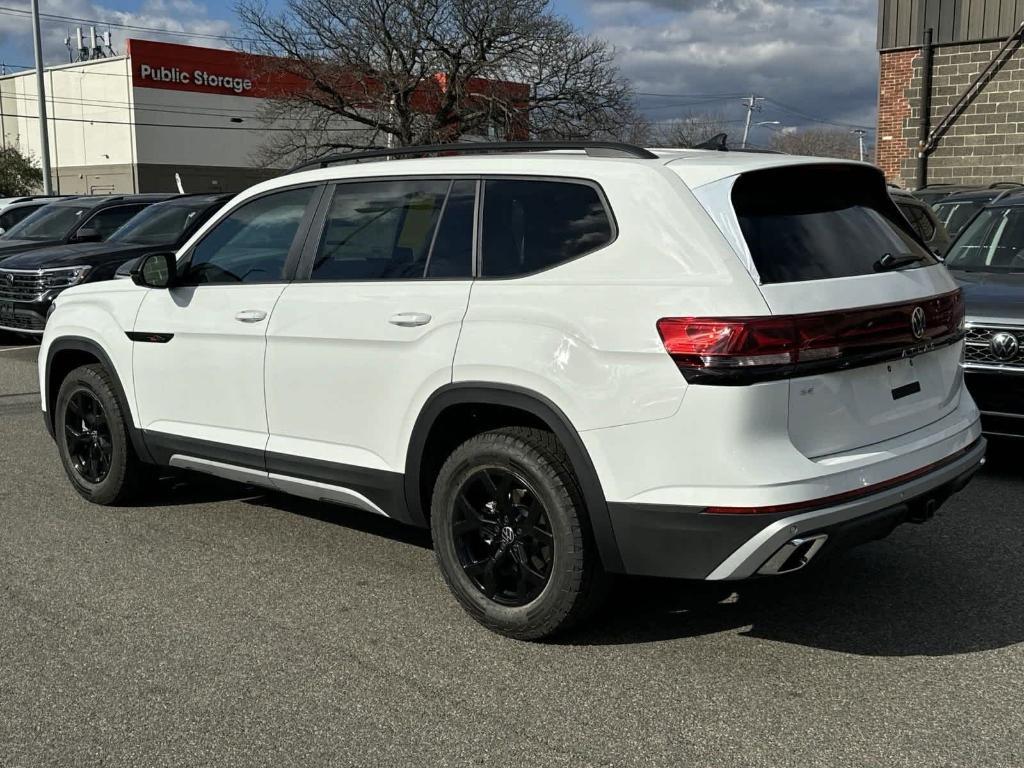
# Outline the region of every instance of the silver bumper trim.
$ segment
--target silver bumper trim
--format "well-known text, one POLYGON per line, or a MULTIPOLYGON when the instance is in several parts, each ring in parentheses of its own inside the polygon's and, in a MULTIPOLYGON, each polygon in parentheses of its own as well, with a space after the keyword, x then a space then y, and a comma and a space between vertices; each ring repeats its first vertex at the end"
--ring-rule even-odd
POLYGON ((806 532, 811 532, 833 524, 841 523, 885 509, 922 495, 951 481, 983 463, 986 445, 982 438, 969 453, 935 471, 901 485, 846 504, 799 514, 779 520, 763 529, 739 548, 706 577, 710 581, 737 580, 753 576, 763 564, 790 540, 806 532))

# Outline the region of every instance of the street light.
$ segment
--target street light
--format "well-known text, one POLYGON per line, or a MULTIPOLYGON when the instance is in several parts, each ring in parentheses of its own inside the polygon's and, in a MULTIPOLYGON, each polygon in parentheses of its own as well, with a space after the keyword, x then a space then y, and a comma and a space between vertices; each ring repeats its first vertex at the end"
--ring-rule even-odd
POLYGON ((864 163, 865 157, 865 138, 867 131, 863 129, 854 129, 850 131, 850 133, 858 136, 859 142, 859 151, 860 161, 864 163))
POLYGON ((760 121, 751 125, 748 119, 748 123, 745 129, 743 137, 742 146, 743 150, 747 148, 749 134, 752 127, 756 127, 772 125, 781 125, 780 121, 760 121))

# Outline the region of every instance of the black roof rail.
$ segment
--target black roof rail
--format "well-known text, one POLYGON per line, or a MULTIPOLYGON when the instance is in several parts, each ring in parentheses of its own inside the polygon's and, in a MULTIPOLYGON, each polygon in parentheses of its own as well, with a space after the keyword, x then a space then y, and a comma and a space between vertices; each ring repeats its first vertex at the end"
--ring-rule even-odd
POLYGON ((658 156, 646 149, 625 143, 605 141, 520 141, 516 142, 467 142, 377 149, 358 152, 336 152, 294 165, 286 173, 291 173, 312 168, 323 168, 339 163, 407 157, 436 153, 481 154, 507 152, 522 152, 572 150, 581 150, 594 157, 617 157, 643 159, 658 159, 658 156))
POLYGON ((1024 187, 1024 184, 1008 181, 1001 182, 996 182, 989 185, 988 189, 1002 189, 1000 188, 1012 189, 1024 187))

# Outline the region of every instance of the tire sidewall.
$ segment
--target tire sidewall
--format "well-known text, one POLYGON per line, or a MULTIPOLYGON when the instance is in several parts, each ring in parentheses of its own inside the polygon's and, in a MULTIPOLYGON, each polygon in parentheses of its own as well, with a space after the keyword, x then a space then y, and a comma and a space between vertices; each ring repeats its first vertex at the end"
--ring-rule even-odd
POLYGON ((100 376, 88 366, 74 370, 62 383, 55 402, 54 425, 58 451, 64 470, 78 493, 89 500, 102 504, 108 503, 118 495, 124 485, 127 472, 127 461, 129 448, 120 405, 100 376), (110 433, 112 445, 111 467, 106 477, 99 483, 89 482, 76 471, 68 449, 65 428, 68 402, 75 393, 83 390, 87 391, 99 401, 104 411, 110 433))
POLYGON ((459 602, 481 623, 509 634, 519 634, 524 627, 543 625, 563 612, 562 597, 576 590, 580 576, 575 556, 579 543, 573 526, 577 524, 575 506, 579 502, 558 488, 561 484, 553 479, 555 468, 547 461, 509 445, 495 444, 473 439, 455 451, 439 475, 432 503, 431 525, 436 556, 445 579, 459 602), (540 595, 524 606, 505 606, 486 597, 463 570, 457 553, 452 527, 456 495, 466 480, 479 470, 488 467, 499 468, 520 475, 530 486, 544 505, 553 536, 554 553, 549 580, 540 595))

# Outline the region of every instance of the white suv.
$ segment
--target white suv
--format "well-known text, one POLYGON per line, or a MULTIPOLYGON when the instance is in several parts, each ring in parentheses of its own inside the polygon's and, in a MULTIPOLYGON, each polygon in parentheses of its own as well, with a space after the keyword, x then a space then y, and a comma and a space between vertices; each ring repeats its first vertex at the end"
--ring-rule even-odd
POLYGON ((368 511, 432 530, 438 563, 454 595, 475 618, 494 630, 521 638, 541 638, 581 620, 613 572, 725 582, 792 571, 843 547, 885 535, 903 521, 924 521, 982 465, 984 450, 976 407, 962 385, 963 309, 960 292, 889 199, 882 174, 868 165, 795 157, 589 144, 536 153, 509 146, 459 146, 448 156, 342 164, 338 157, 250 188, 201 229, 177 254, 150 254, 129 280, 90 284, 62 293, 46 328, 39 360, 45 418, 76 491, 98 504, 123 503, 149 476, 146 464, 189 469, 368 511))

